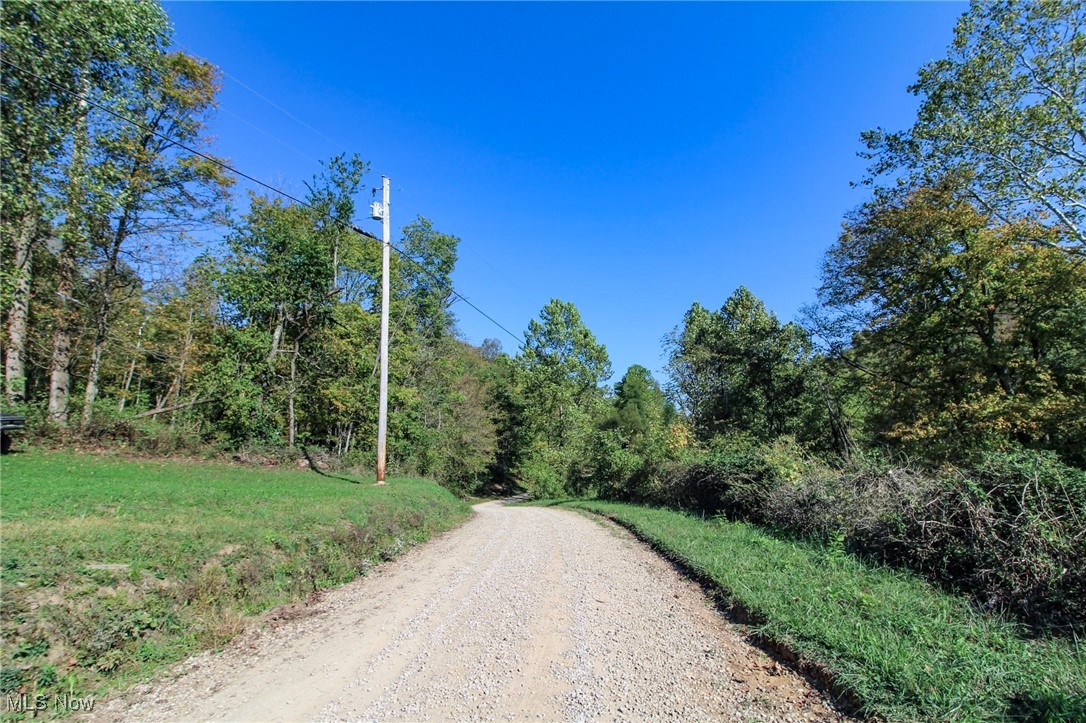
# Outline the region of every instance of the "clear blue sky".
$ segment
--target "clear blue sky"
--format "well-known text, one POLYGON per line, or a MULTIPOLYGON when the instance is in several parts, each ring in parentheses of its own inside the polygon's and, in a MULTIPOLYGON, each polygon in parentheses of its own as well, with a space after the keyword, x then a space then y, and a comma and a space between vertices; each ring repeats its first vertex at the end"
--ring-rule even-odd
MULTIPOLYGON (((219 152, 255 177, 301 193, 319 161, 343 151, 356 152, 373 164, 368 184, 379 185, 381 173, 393 178, 393 226, 398 229, 420 213, 461 240, 456 289, 518 334, 552 296, 575 302, 595 336, 609 349, 617 380, 631 363, 662 369, 661 341, 695 300, 717 309, 734 289, 745 284, 785 321, 815 298, 822 255, 837 236, 843 214, 865 200, 865 191, 849 187, 864 173, 858 134, 871 127, 903 128, 913 120, 917 100, 906 92, 921 64, 943 56, 964 3, 635 3, 435 3, 169 2, 177 42, 225 70, 221 106, 212 126, 219 152), (243 86, 289 111, 296 121, 243 86)), ((512 353, 515 342, 468 307, 456 304, 459 328, 473 344, 494 336, 512 353)), ((379 234, 379 225, 364 215, 363 226, 379 234)))

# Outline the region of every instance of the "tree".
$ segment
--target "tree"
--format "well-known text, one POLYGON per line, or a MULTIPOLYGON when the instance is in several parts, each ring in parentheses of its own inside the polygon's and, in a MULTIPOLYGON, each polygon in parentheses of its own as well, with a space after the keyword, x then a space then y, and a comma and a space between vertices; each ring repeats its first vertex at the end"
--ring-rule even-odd
MULTIPOLYGON (((4 67, 2 75, 3 98, 0 128, 0 178, 2 182, 4 257, 0 294, 6 314, 5 393, 10 404, 24 399, 26 375, 25 361, 31 288, 35 252, 51 234, 54 218, 68 214, 63 226, 72 232, 62 235, 59 294, 70 293, 60 301, 59 329, 71 331, 71 311, 66 308, 74 285, 75 268, 81 247, 81 215, 92 215, 86 203, 95 199, 93 182, 84 177, 83 158, 87 152, 86 123, 89 107, 80 95, 108 101, 126 76, 161 51, 168 28, 167 18, 158 3, 125 0, 111 3, 50 3, 13 0, 0 7, 4 67)), ((58 383, 66 389, 67 362, 58 369, 58 383)), ((70 350, 70 339, 56 339, 62 355, 70 350)), ((66 396, 62 395, 65 405, 61 419, 66 419, 66 396)))
POLYGON ((1076 0, 975 1, 959 21, 947 57, 924 66, 910 91, 922 99, 916 121, 909 130, 892 133, 877 129, 863 135, 871 165, 867 184, 888 176, 898 184, 880 188, 882 194, 936 185, 949 175, 957 178, 970 201, 995 223, 1006 224, 1030 218, 1052 227, 1055 233, 1039 233, 1035 241, 1086 251, 1086 74, 1086 5, 1076 0))
POLYGON ((430 476, 459 493, 473 492, 485 482, 496 459, 497 445, 497 420, 501 415, 492 397, 486 367, 488 363, 477 348, 446 335, 443 343, 431 347, 425 373, 413 382, 415 406, 411 414, 401 416, 401 425, 415 430, 410 445, 398 451, 417 472, 430 476))
POLYGON ((91 240, 98 281, 95 302, 95 331, 87 376, 82 421, 89 424, 98 392, 100 365, 110 325, 111 300, 123 250, 130 259, 142 260, 144 255, 130 246, 132 241, 141 239, 160 248, 178 247, 192 228, 217 218, 233 180, 218 165, 178 144, 200 149, 206 116, 213 108, 218 87, 215 69, 211 65, 179 52, 160 55, 140 70, 127 93, 125 115, 139 120, 140 127, 118 122, 96 141, 105 148, 98 166, 106 188, 113 200, 104 234, 91 240))
POLYGON ((411 261, 401 259, 399 272, 405 291, 402 302, 409 307, 404 312, 414 320, 414 326, 423 337, 433 339, 448 331, 453 321, 449 309, 453 300, 451 274, 457 261, 457 248, 460 242, 458 237, 439 232, 434 229, 431 221, 423 217, 419 217, 403 228, 402 248, 411 261))
POLYGON ((525 388, 536 415, 536 426, 548 443, 560 445, 569 432, 567 417, 587 400, 599 394, 599 385, 610 376, 610 362, 605 347, 597 342, 594 336, 583 322, 575 305, 558 299, 552 299, 541 311, 539 320, 531 319, 526 336, 526 344, 518 360, 525 377, 525 388))
POLYGON ((535 453, 522 464, 532 466, 535 472, 526 476, 546 476, 547 493, 560 492, 570 480, 577 482, 581 475, 579 467, 587 457, 583 450, 596 421, 607 412, 600 385, 610 376, 610 362, 605 348, 585 325, 575 305, 553 298, 542 310, 539 319, 530 322, 523 351, 517 358, 518 382, 524 401, 525 422, 535 453))
POLYGON ((841 357, 863 373, 871 411, 867 420, 877 441, 900 444, 928 458, 967 458, 976 451, 1015 443, 1058 451, 1070 462, 1082 464, 1086 435, 1086 264, 1049 244, 1037 244, 1038 236, 1054 241, 1059 232, 1027 220, 998 226, 950 183, 916 190, 899 203, 874 200, 851 215, 836 246, 827 254, 820 297, 830 311, 838 312, 851 341, 838 347, 841 357))
MULTIPOLYGON (((478 470, 471 453, 460 451, 467 465, 459 467, 444 455, 448 440, 466 428, 467 416, 456 419, 458 412, 466 412, 466 408, 455 408, 453 387, 460 382, 475 389, 474 381, 462 378, 470 366, 465 347, 454 338, 454 319, 449 310, 453 299, 451 275, 456 263, 459 238, 439 231, 425 218, 419 217, 403 227, 400 247, 404 253, 394 257, 391 272, 392 279, 390 349, 390 457, 394 463, 421 474, 428 474, 459 490, 474 486, 478 480, 476 475, 463 473, 468 468, 478 470)), ((494 456, 487 446, 483 456, 490 461, 494 456)), ((490 413, 473 406, 480 413, 479 422, 490 413)))
POLYGON ((728 299, 718 312, 710 312, 696 302, 687 313, 683 328, 669 335, 669 371, 674 395, 691 417, 699 436, 708 439, 718 434, 736 431, 750 434, 763 441, 784 434, 812 435, 813 431, 804 423, 809 389, 805 377, 813 349, 806 332, 796 323, 781 324, 759 299, 744 287, 740 287, 728 299))
MULTIPOLYGON (((358 272, 358 262, 366 257, 365 248, 373 249, 373 244, 359 243, 360 239, 353 229, 354 202, 352 196, 358 189, 363 177, 369 170, 369 165, 356 154, 349 157, 345 154, 339 154, 325 163, 323 171, 307 184, 308 194, 307 202, 311 205, 316 229, 324 238, 324 243, 331 249, 333 272, 332 286, 339 292, 346 270, 358 272)), ((376 261, 376 254, 370 253, 371 265, 376 261)))
POLYGON ((227 240, 229 252, 223 263, 220 278, 220 292, 238 340, 238 363, 255 372, 254 381, 263 389, 262 398, 272 407, 285 412, 285 438, 290 445, 295 443, 298 430, 298 410, 296 406, 300 384, 298 365, 304 354, 303 344, 332 321, 338 289, 333 287, 334 270, 332 249, 311 209, 254 196, 249 212, 227 240))
POLYGON ((675 410, 669 403, 659 385, 645 367, 633 364, 627 371, 615 388, 614 411, 614 423, 631 446, 639 447, 650 434, 661 429, 670 422, 675 410))

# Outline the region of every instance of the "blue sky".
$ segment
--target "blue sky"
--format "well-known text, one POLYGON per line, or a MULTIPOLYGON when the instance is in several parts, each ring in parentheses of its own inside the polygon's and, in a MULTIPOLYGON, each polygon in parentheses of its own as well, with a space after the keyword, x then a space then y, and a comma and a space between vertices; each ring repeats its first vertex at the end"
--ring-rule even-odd
MULTIPOLYGON (((211 126, 219 153, 253 176, 300 194, 322 160, 343 151, 357 152, 372 164, 369 186, 390 175, 394 229, 421 214, 462 240, 454 284, 462 294, 518 334, 552 297, 573 301, 611 356, 616 380, 631 363, 663 369, 661 341, 695 300, 715 309, 740 285, 746 285, 785 321, 815 299, 821 256, 836 238, 843 214, 865 200, 865 191, 849 186, 864 175, 858 134, 871 127, 903 128, 913 120, 917 100, 905 91, 922 64, 943 56, 965 3, 545 3, 166 2, 178 44, 225 70, 220 109, 211 126)), ((456 304, 459 328, 473 344, 494 336, 512 353, 516 342, 468 307, 456 304)), ((379 235, 379 224, 364 218, 361 225, 379 235)))

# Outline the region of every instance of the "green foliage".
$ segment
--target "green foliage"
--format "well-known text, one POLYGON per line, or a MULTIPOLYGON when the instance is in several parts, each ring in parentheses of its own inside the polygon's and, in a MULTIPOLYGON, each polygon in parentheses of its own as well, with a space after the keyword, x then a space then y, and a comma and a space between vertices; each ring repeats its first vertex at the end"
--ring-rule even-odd
POLYGON ((404 434, 397 450, 403 465, 437 480, 453 491, 465 495, 474 493, 488 481, 497 450, 498 438, 491 384, 486 361, 473 346, 446 338, 434 346, 426 345, 421 348, 416 384, 417 394, 404 398, 398 420, 404 434))
POLYGON ((650 438, 665 426, 670 423, 675 414, 674 408, 666 399, 659 385, 652 377, 647 369, 639 365, 632 365, 615 388, 614 411, 613 423, 630 445, 640 447, 649 443, 650 438))
POLYGON ((591 454, 593 465, 593 480, 600 496, 613 499, 638 498, 635 481, 646 466, 646 458, 630 447, 622 434, 618 429, 602 429, 594 436, 591 454))
POLYGON ((212 345, 218 352, 217 358, 209 363, 200 385, 201 393, 210 395, 210 404, 197 411, 208 417, 214 430, 227 448, 250 443, 268 443, 281 437, 281 425, 277 413, 268 400, 262 373, 267 341, 264 335, 255 330, 225 331, 217 333, 212 345))
POLYGON ((1085 464, 1086 393, 1086 266, 1059 250, 1035 242, 1046 231, 1028 222, 992 229, 989 218, 977 212, 952 185, 915 191, 900 204, 870 203, 851 216, 838 243, 827 255, 820 294, 829 311, 839 315, 837 351, 857 371, 870 409, 865 420, 875 441, 897 443, 930 459, 968 459, 979 450, 999 448, 1015 443, 1056 450, 1072 463, 1085 464))
POLYGON ((105 350, 118 306, 139 296, 142 282, 135 270, 144 264, 168 262, 192 229, 221 217, 231 179, 212 161, 204 130, 218 90, 217 69, 180 52, 169 52, 169 25, 158 3, 125 1, 113 3, 9 3, 4 6, 4 57, 15 65, 4 67, 4 230, 3 305, 8 321, 8 397, 11 402, 40 393, 45 377, 31 370, 35 345, 53 347, 46 364, 49 371, 50 418, 60 425, 68 424, 71 372, 86 379, 83 420, 92 416, 105 367, 115 361, 105 350), (89 358, 72 358, 75 340, 90 328, 89 358), (140 125, 120 122, 115 114, 137 119, 140 125))
POLYGON ((705 449, 689 451, 665 466, 624 450, 612 431, 596 453, 601 494, 613 498, 638 500, 707 515, 762 524, 786 536, 832 545, 838 553, 855 552, 888 566, 911 569, 952 590, 966 592, 979 608, 1006 612, 1042 631, 1065 633, 1085 626, 1081 602, 1086 594, 1086 472, 1063 464, 1053 453, 1022 450, 984 453, 973 467, 924 470, 858 455, 842 467, 830 467, 805 452, 792 438, 781 438, 768 445, 743 436, 717 437, 705 449))
MULTIPOLYGON (((500 352, 500 345, 494 342, 491 362, 487 368, 487 377, 491 392, 490 397, 496 416, 497 447, 492 467, 492 481, 503 488, 515 488, 517 484, 516 474, 531 451, 531 430, 528 425, 527 403, 517 385, 518 366, 515 360, 500 352)), ((484 341, 484 351, 487 345, 484 341)))
POLYGON ((57 210, 55 200, 48 195, 63 176, 62 167, 69 159, 67 144, 85 110, 81 108, 75 95, 90 88, 102 99, 112 100, 120 86, 141 68, 153 63, 167 42, 168 21, 160 4, 126 0, 100 4, 17 1, 2 4, 2 52, 5 60, 46 80, 39 80, 15 68, 5 67, 2 74, 3 94, 0 166, 3 170, 3 199, 5 227, 18 237, 20 225, 29 214, 47 222, 57 210))
POLYGON ((433 483, 395 478, 384 488, 356 484, 341 475, 333 478, 295 470, 261 470, 231 465, 41 453, 5 458, 0 496, 4 530, 4 595, 0 606, 5 684, 28 687, 29 695, 68 692, 83 694, 123 685, 204 648, 222 645, 241 629, 243 616, 308 597, 316 590, 343 583, 469 516, 467 506, 433 483), (54 660, 76 661, 63 680, 59 681, 54 660))
POLYGON ((401 302, 405 309, 401 312, 414 321, 413 327, 424 339, 434 339, 449 331, 453 320, 449 310, 453 301, 451 275, 457 260, 457 248, 460 242, 459 238, 436 231, 428 219, 420 217, 403 229, 403 249, 413 262, 405 262, 400 265, 400 274, 404 290, 401 302))
POLYGON ((564 497, 569 494, 569 483, 566 474, 566 460, 554 450, 541 450, 532 454, 522 461, 517 469, 518 478, 525 491, 532 497, 538 499, 564 497))
POLYGON ((958 23, 947 57, 924 65, 910 91, 921 99, 916 121, 907 131, 889 133, 879 129, 863 134, 872 163, 868 184, 887 176, 890 184, 880 195, 902 188, 933 186, 949 175, 964 180, 966 197, 994 219, 1005 224, 1027 219, 1051 225, 1054 234, 1038 234, 1038 241, 1081 250, 1086 242, 1086 211, 1081 202, 1086 193, 1086 66, 1081 61, 1086 49, 1086 7, 1076 0, 974 1, 958 23))
POLYGON ((852 546, 892 563, 908 565, 951 587, 967 591, 985 608, 1009 611, 1038 628, 1053 630, 1082 627, 1085 622, 1081 603, 1086 597, 1086 541, 1081 533, 1086 529, 1086 472, 1066 466, 1052 453, 1019 450, 984 454, 975 467, 946 473, 923 483, 912 494, 882 501, 883 509, 867 525, 847 522, 852 546))
MULTIPOLYGON (((555 392, 561 397, 548 405, 541 403, 541 409, 560 412, 562 404, 592 397, 599 393, 599 385, 611 375, 610 362, 605 347, 597 342, 594 336, 582 320, 579 312, 574 304, 553 298, 541 311, 539 320, 531 319, 526 336, 526 345, 518 361, 525 374, 525 383, 529 393, 542 403, 548 392, 555 392)), ((558 435, 550 435, 550 439, 556 439, 558 435)))
POLYGON ((1000 720, 1004 719, 1079 720, 1086 714, 1086 649, 1070 640, 1036 640, 1027 638, 1012 624, 976 612, 963 602, 911 576, 868 566, 848 556, 828 554, 825 548, 779 539, 749 525, 718 520, 706 521, 672 511, 609 503, 581 501, 570 504, 617 520, 721 590, 728 601, 754 621, 756 634, 772 643, 784 645, 826 670, 859 701, 863 713, 891 720, 1000 720))
POLYGON ((515 383, 517 392, 523 399, 523 438, 531 452, 521 460, 516 473, 533 489, 583 489, 592 484, 588 449, 597 423, 606 412, 601 385, 610 375, 610 363, 605 347, 598 342, 582 320, 575 304, 554 299, 541 310, 540 319, 530 321, 524 350, 516 359, 515 383))
POLYGON ((287 323, 301 327, 313 322, 319 324, 330 305, 328 294, 333 272, 330 249, 319 238, 311 211, 299 206, 287 206, 279 201, 252 197, 250 212, 242 219, 238 228, 227 240, 228 255, 221 273, 221 289, 224 301, 239 326, 260 325, 272 333, 274 325, 287 323))
POLYGON ((824 411, 817 389, 810 383, 809 374, 812 363, 812 345, 805 331, 795 323, 782 324, 746 287, 740 287, 728 299, 718 312, 710 312, 696 302, 687 313, 681 330, 677 329, 668 337, 669 367, 675 396, 689 415, 700 438, 706 440, 723 433, 743 433, 764 441, 783 434, 793 434, 812 442, 825 444, 824 411))

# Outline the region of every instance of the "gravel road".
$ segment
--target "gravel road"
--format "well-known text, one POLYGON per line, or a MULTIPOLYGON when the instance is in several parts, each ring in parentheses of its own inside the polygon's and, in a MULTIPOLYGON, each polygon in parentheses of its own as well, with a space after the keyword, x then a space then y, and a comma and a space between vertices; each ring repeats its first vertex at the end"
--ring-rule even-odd
POLYGON ((816 690, 745 641, 741 632, 721 619, 698 588, 625 531, 569 510, 481 503, 471 521, 386 565, 370 576, 330 592, 308 605, 279 611, 241 635, 224 652, 194 657, 167 676, 97 710, 95 718, 115 720, 574 720, 832 720, 838 718, 816 690))

